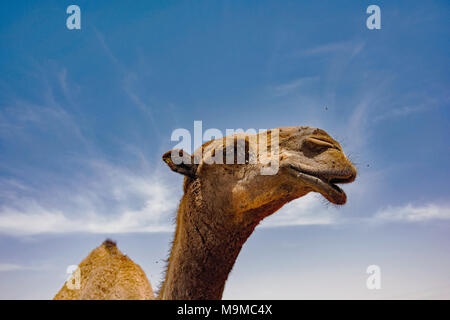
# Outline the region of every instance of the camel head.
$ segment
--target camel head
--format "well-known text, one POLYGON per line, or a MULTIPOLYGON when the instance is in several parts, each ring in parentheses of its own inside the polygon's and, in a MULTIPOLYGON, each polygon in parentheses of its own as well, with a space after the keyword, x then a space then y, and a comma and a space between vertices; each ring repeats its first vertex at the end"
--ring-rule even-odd
POLYGON ((346 202, 346 194, 337 184, 349 183, 355 180, 357 172, 355 167, 345 155, 339 143, 323 130, 309 127, 285 127, 251 135, 241 133, 209 141, 191 155, 179 149, 172 150, 164 154, 163 159, 173 171, 186 175, 184 189, 185 193, 194 191, 191 187, 195 185, 196 194, 201 194, 201 200, 216 204, 221 208, 225 207, 236 216, 256 216, 258 221, 271 214, 290 201, 303 196, 310 192, 318 192, 333 204, 342 205, 346 202))

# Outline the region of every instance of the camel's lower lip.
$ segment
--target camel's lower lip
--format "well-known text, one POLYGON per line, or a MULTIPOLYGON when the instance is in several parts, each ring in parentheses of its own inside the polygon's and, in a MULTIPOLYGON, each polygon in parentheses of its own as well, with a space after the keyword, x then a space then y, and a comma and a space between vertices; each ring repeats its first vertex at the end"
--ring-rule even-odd
MULTIPOLYGON (((298 168, 292 165, 288 166, 295 172, 297 176, 305 181, 310 183, 315 190, 323 195, 326 199, 335 204, 341 205, 346 203, 346 195, 344 191, 338 186, 336 184, 313 175, 305 172, 298 168)), ((340 179, 333 179, 333 181, 341 181, 340 179)), ((342 183, 345 183, 345 179, 342 178, 342 183)))

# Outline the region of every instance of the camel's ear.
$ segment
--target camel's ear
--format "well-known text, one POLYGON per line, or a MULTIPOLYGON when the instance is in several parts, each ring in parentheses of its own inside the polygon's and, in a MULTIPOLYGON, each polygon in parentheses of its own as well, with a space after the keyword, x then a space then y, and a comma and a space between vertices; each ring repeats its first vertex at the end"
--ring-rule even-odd
POLYGON ((162 156, 163 161, 170 167, 170 169, 176 172, 187 176, 193 178, 197 177, 196 176, 197 165, 194 164, 194 160, 192 156, 188 153, 180 149, 174 149, 167 152, 162 156))

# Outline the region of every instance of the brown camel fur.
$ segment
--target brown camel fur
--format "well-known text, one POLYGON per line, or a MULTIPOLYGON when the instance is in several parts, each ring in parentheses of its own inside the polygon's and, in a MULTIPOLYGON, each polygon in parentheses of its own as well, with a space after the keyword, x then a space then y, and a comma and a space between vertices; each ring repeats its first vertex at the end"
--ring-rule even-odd
MULTIPOLYGON (((185 175, 183 196, 178 209, 176 229, 164 281, 158 295, 157 299, 221 299, 227 278, 243 245, 261 220, 272 214, 288 202, 303 196, 310 192, 319 192, 329 201, 338 205, 346 204, 346 194, 335 184, 353 182, 356 177, 356 169, 344 154, 340 145, 323 130, 309 127, 289 127, 270 130, 265 134, 248 135, 240 134, 207 142, 191 156, 181 150, 177 150, 163 154, 163 159, 173 171, 185 175), (268 166, 271 152, 279 161, 279 169, 274 175, 261 174, 261 170, 268 166), (211 159, 217 159, 217 155, 223 153, 225 162, 231 148, 233 163, 224 164, 214 163, 211 159), (197 159, 189 163, 177 163, 172 155, 178 155, 183 159, 197 159), (265 156, 260 153, 261 146, 265 146, 265 140, 270 150, 265 156), (278 136, 279 144, 271 144, 269 139, 278 136), (242 140, 243 144, 235 143, 242 140)), ((129 291, 139 291, 140 287, 129 287, 129 291)), ((88 296, 100 297, 102 292, 88 296)))

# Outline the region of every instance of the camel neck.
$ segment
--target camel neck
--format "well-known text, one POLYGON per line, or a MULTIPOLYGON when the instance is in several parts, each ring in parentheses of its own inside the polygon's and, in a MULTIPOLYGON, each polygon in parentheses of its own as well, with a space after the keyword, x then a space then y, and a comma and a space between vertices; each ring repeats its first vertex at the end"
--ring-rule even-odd
POLYGON ((221 299, 226 280, 244 243, 250 235, 255 227, 256 223, 247 224, 234 222, 229 212, 224 211, 224 206, 217 206, 218 209, 211 208, 207 209, 203 203, 194 200, 185 194, 180 204, 175 235, 168 263, 165 279, 159 293, 159 299, 172 300, 221 299))

